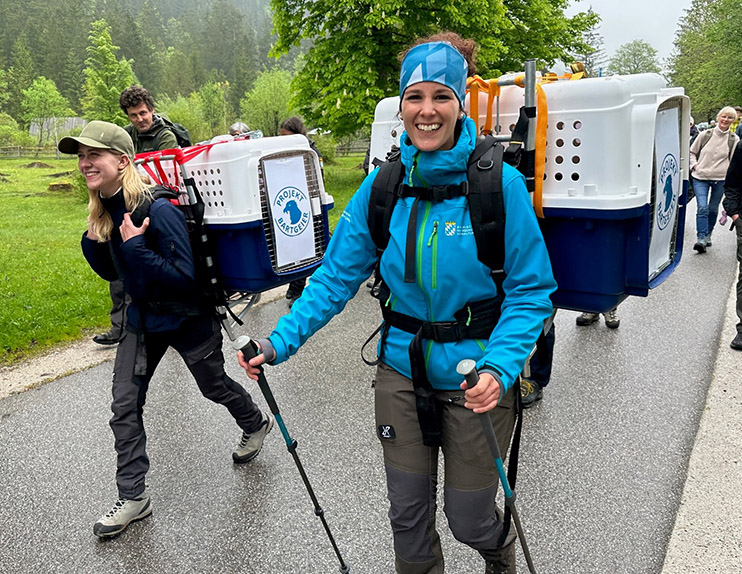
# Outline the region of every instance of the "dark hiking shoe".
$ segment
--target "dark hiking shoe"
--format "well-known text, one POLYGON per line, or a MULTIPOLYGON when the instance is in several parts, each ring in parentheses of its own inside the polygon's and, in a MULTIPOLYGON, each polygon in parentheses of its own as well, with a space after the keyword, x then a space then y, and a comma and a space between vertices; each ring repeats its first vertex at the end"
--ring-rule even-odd
POLYGON ((521 379, 520 385, 521 399, 522 406, 525 408, 529 408, 534 405, 537 401, 541 400, 543 396, 543 389, 539 383, 525 379, 521 379))
POLYGON ((731 340, 730 346, 732 349, 742 351, 742 333, 738 333, 732 341, 731 340))
POLYGON ((584 312, 576 318, 576 325, 581 326, 587 326, 599 320, 600 314, 598 313, 592 313, 584 312))
POLYGON ((264 419, 263 423, 258 430, 250 434, 243 432, 241 439, 239 443, 233 452, 232 456, 235 463, 245 463, 255 458, 259 453, 262 448, 263 443, 266 436, 271 430, 274 424, 275 419, 271 413, 263 413, 264 419))
POLYGON ((694 244, 693 249, 699 253, 700 254, 705 253, 706 251, 706 247, 707 243, 704 241, 699 241, 694 244))
POLYGON ((515 535, 511 533, 508 536, 503 546, 495 552, 494 558, 486 561, 485 574, 517 574, 516 570, 515 551, 515 535))
POLYGON ((119 499, 114 505, 99 521, 95 523, 93 529, 94 535, 100 538, 115 536, 125 530, 131 522, 140 520, 150 515, 152 511, 149 495, 145 492, 136 499, 119 499))
POLYGON ((105 345, 113 345, 119 343, 123 338, 123 333, 116 332, 112 329, 105 333, 96 335, 93 337, 93 341, 98 344, 105 345))

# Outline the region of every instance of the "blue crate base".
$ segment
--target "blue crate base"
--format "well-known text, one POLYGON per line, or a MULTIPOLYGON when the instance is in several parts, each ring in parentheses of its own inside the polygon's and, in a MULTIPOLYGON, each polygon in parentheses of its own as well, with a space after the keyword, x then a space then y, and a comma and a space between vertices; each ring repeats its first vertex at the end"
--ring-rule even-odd
POLYGON ((624 210, 588 210, 544 208, 545 218, 539 221, 550 256, 558 289, 552 297, 554 307, 584 312, 606 312, 616 307, 628 296, 647 296, 650 289, 663 281, 680 261, 685 213, 685 206, 681 205, 680 210, 675 253, 670 263, 650 282, 648 278, 648 265, 651 217, 650 205, 624 210))
MULTIPOLYGON (((207 225, 210 245, 215 256, 218 271, 224 290, 255 293, 269 290, 292 281, 310 276, 321 263, 321 259, 287 273, 277 274, 273 268, 265 237, 262 221, 225 225, 207 225)), ((323 208, 324 232, 324 248, 329 240, 327 220, 327 211, 323 208)))

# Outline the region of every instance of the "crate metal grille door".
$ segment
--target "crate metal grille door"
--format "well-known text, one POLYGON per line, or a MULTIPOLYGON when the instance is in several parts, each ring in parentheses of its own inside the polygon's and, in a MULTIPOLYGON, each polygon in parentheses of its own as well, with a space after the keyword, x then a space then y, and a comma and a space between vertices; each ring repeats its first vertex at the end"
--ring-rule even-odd
POLYGON ((311 151, 290 151, 277 153, 265 156, 260 159, 258 169, 258 176, 263 226, 272 266, 276 274, 286 274, 313 264, 321 260, 326 249, 324 241, 325 231, 324 219, 320 208, 317 213, 312 212, 313 218, 315 252, 314 257, 301 260, 291 264, 279 267, 277 261, 275 233, 272 223, 271 207, 268 198, 265 176, 264 161, 273 159, 302 156, 309 195, 310 204, 321 205, 319 174, 311 151))

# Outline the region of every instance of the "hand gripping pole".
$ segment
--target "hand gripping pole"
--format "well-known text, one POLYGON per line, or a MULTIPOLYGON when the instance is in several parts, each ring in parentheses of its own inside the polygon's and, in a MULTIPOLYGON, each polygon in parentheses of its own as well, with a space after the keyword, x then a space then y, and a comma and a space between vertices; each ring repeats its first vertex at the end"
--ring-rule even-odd
MULTIPOLYGON (((324 510, 320 507, 319 503, 296 451, 298 442, 290 436, 280 413, 279 409, 261 367, 258 379, 258 385, 280 429, 290 453, 295 463, 314 506, 315 515, 319 517, 335 553, 340 563, 340 574, 348 574, 350 570, 349 566, 345 563, 324 516, 324 510)), ((247 361, 258 355, 258 349, 256 343, 251 340, 249 336, 244 335, 237 338, 233 343, 233 347, 242 352, 247 361)))
MULTIPOLYGON (((510 510, 529 570, 533 574, 537 574, 529 551, 515 503, 516 493, 511 490, 504 467, 499 447, 491 420, 488 413, 482 413, 478 415, 490 450, 495 462, 496 467, 503 489, 506 505, 510 510)), ((466 359, 459 362, 457 366, 457 373, 465 378, 468 388, 474 387, 479 379, 475 361, 466 359)))

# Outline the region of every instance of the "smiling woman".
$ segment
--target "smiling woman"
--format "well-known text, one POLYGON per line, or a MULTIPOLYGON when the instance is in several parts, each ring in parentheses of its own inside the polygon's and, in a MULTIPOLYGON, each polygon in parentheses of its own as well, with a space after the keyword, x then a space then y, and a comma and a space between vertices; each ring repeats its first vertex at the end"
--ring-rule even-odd
MULTIPOLYGON (((505 163, 489 185, 468 182, 468 166, 477 145, 476 123, 462 112, 474 43, 449 33, 423 39, 402 56, 400 79, 400 112, 406 130, 400 138, 400 154, 369 174, 349 202, 334 231, 322 263, 300 297, 267 339, 259 340, 262 353, 247 362, 241 353, 237 357, 250 378, 257 379, 261 362, 276 364, 287 360, 314 333, 340 311, 375 269, 383 318, 374 391, 377 435, 383 451, 395 552, 395 569, 398 574, 430 574, 443 571, 443 555, 435 525, 438 458, 442 453, 445 465, 444 511, 456 539, 478 551, 486 562, 487 573, 515 573, 514 544, 494 503, 499 478, 489 451, 480 416, 493 422, 502 453, 507 451, 514 426, 519 372, 551 311, 550 295, 555 287, 548 256, 522 175, 505 163), (497 189, 505 214, 502 241, 507 280, 493 279, 503 264, 481 262, 474 230, 481 223, 484 201, 490 201, 497 189), (480 380, 470 389, 455 369, 462 359, 476 360, 480 380)), ((500 151, 487 139, 479 149, 493 156, 500 151)))

